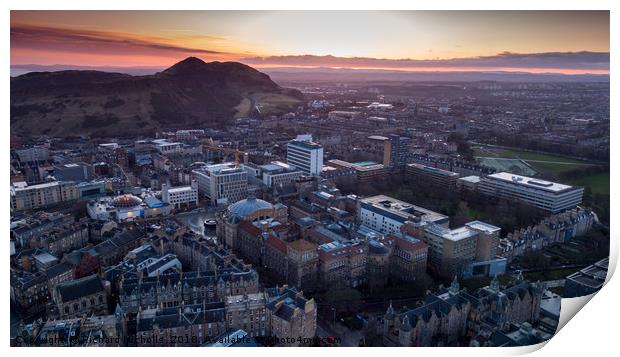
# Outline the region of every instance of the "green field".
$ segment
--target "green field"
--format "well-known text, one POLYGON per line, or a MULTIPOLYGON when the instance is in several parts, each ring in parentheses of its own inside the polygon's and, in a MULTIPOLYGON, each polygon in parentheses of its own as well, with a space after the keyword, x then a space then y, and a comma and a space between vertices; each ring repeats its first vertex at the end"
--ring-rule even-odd
POLYGON ((593 165, 588 162, 551 155, 532 152, 511 150, 501 150, 497 153, 502 157, 508 157, 521 159, 525 161, 533 167, 537 171, 555 176, 556 177, 562 173, 586 165, 586 166, 593 165))
MULTIPOLYGON (((474 156, 481 158, 510 159, 519 159, 524 161, 540 174, 554 178, 559 179, 562 174, 571 170, 588 166, 597 165, 587 161, 569 158, 550 154, 546 154, 512 149, 504 149, 484 147, 476 147, 474 150, 474 156)), ((610 173, 599 173, 589 176, 571 180, 560 179, 564 183, 586 187, 590 187, 592 193, 597 194, 609 195, 610 177, 610 173)), ((482 159, 481 161, 492 162, 492 160, 486 160, 482 159)), ((501 166, 496 168, 501 170, 501 166)))
POLYGON ((480 157, 502 158, 509 159, 520 159, 525 161, 538 172, 545 173, 556 177, 562 173, 577 168, 584 166, 592 165, 591 163, 579 160, 562 157, 549 154, 544 154, 533 152, 515 150, 484 148, 476 148, 475 152, 475 156, 480 157))
POLYGON ((610 195, 610 174, 598 174, 575 180, 572 180, 572 184, 591 188, 593 194, 597 194, 610 195))

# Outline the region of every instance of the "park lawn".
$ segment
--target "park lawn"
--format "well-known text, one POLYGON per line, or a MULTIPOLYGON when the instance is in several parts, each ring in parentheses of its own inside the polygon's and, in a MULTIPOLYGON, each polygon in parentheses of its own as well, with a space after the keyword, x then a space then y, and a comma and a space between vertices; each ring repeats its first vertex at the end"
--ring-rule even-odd
MULTIPOLYGON (((555 177, 559 177, 563 173, 590 164, 589 162, 550 154, 546 154, 512 149, 491 149, 495 157, 499 158, 518 159, 524 160, 538 172, 555 177), (538 162, 540 161, 550 161, 548 162, 538 162)), ((480 149, 476 149, 476 156, 491 156, 488 151, 480 149)))
POLYGON ((559 177, 562 173, 570 171, 579 168, 583 166, 583 164, 573 163, 552 163, 534 162, 523 159, 538 172, 553 176, 554 177, 559 177))
POLYGON ((526 161, 532 160, 543 161, 550 161, 566 163, 581 164, 586 164, 587 162, 575 159, 567 158, 559 156, 549 154, 545 154, 533 152, 516 150, 512 149, 503 149, 497 151, 499 157, 512 158, 517 158, 522 159, 526 161))
POLYGON ((610 195, 610 173, 601 173, 574 180, 570 180, 572 184, 591 188, 593 194, 597 194, 610 195))

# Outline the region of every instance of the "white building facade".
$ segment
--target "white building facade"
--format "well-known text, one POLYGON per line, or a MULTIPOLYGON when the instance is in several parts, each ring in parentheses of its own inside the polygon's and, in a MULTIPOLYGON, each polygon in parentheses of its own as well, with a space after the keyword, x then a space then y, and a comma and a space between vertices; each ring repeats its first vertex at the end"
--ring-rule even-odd
POLYGON ((187 186, 171 187, 166 184, 162 184, 162 201, 178 209, 184 206, 187 207, 194 207, 198 205, 198 183, 196 180, 192 180, 191 185, 187 186))
POLYGON ((246 171, 238 167, 233 163, 222 163, 224 164, 208 165, 196 170, 192 170, 192 174, 198 183, 198 192, 205 197, 211 205, 226 204, 230 204, 241 200, 247 197, 247 190, 248 180, 246 171))
POLYGON ((323 150, 322 146, 311 141, 292 140, 287 146, 287 163, 294 166, 306 174, 309 175, 319 176, 323 167, 323 150))
POLYGON ((547 211, 554 213, 558 213, 567 209, 573 208, 582 203, 584 189, 581 187, 576 187, 504 172, 484 176, 479 183, 478 189, 481 193, 510 200, 518 200, 547 211))

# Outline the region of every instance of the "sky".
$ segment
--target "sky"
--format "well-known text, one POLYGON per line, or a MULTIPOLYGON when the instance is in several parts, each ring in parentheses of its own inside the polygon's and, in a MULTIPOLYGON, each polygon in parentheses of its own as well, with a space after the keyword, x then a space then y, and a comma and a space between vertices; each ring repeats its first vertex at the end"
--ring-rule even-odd
POLYGON ((207 61, 239 61, 259 68, 272 67, 314 67, 391 69, 413 71, 518 71, 537 73, 546 72, 573 74, 591 73, 609 74, 610 27, 608 11, 11 11, 11 66, 58 65, 81 67, 144 67, 165 68, 189 56, 195 56, 207 61))

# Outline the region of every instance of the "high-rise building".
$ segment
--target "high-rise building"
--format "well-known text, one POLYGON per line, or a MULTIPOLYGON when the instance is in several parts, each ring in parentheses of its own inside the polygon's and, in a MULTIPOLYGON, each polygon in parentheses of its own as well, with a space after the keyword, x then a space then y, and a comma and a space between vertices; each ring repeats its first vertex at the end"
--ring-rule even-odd
POLYGON ((407 162, 407 156, 409 152, 412 142, 411 138, 407 137, 403 137, 396 134, 389 134, 389 140, 385 142, 384 157, 384 164, 385 162, 389 163, 390 168, 394 170, 398 170, 404 167, 407 162))
POLYGON ((205 166, 199 169, 191 171, 197 181, 199 193, 209 200, 209 203, 213 205, 222 204, 230 204, 241 200, 247 197, 247 186, 248 180, 246 171, 236 166, 236 164, 232 162, 205 166))
POLYGON ((521 201, 544 210, 554 213, 557 213, 567 209, 574 208, 582 202, 584 188, 546 181, 505 172, 501 172, 485 176, 482 178, 478 188, 481 193, 510 200, 514 200, 521 201))
POLYGON ((309 140, 300 140, 296 139, 288 143, 287 148, 287 163, 294 166, 306 174, 318 176, 321 172, 323 165, 323 150, 322 146, 309 140))

